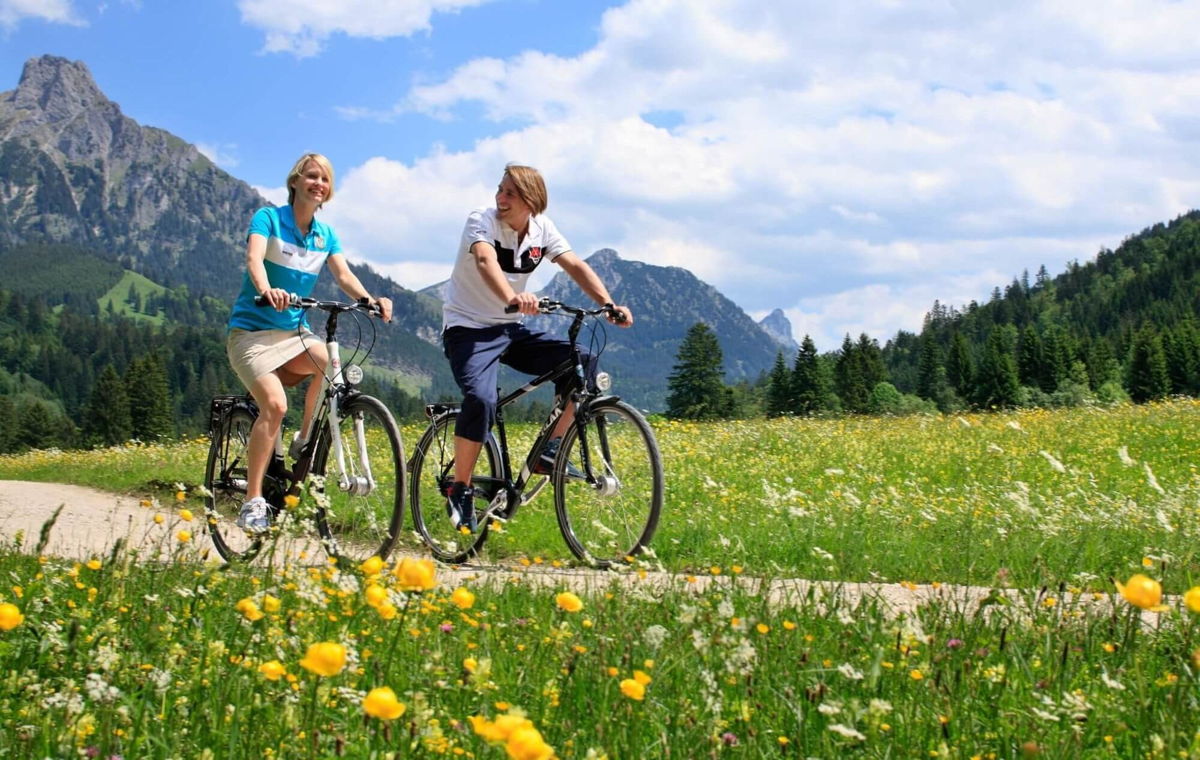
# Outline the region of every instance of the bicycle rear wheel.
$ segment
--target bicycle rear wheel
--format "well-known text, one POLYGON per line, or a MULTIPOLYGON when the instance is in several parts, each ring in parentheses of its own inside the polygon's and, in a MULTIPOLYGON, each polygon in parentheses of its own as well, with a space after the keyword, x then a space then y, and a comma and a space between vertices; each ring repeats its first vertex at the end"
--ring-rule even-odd
POLYGON ((663 498, 663 472, 660 453, 653 433, 645 419, 631 406, 617 399, 605 399, 588 407, 564 436, 553 474, 556 512, 561 532, 569 548, 579 559, 598 567, 606 567, 640 553, 649 543, 657 527, 663 498), (588 476, 586 481, 568 477, 568 463, 588 476))
POLYGON ((220 422, 211 443, 205 470, 204 485, 208 492, 205 497, 205 509, 206 525, 218 554, 228 562, 250 561, 260 552, 263 542, 261 537, 252 538, 235 524, 247 490, 247 448, 255 417, 245 406, 233 406, 220 422))
POLYGON ((340 466, 332 449, 332 439, 327 425, 323 431, 314 456, 313 473, 325 477, 324 490, 326 504, 319 505, 314 515, 318 531, 328 554, 344 566, 354 566, 374 555, 386 560, 401 530, 405 493, 405 470, 400 433, 392 415, 383 403, 371 396, 359 395, 350 398, 339 409, 339 428, 345 466, 340 466))
MULTIPOLYGON (((454 528, 449 519, 447 507, 447 493, 453 481, 455 413, 447 413, 434 419, 415 447, 410 465, 410 499, 414 528, 436 559, 449 564, 460 564, 479 552, 487 537, 488 525, 479 526, 475 534, 466 534, 454 528)), ((481 514, 488 505, 492 497, 504 488, 499 479, 499 451, 490 435, 481 452, 473 473, 476 513, 481 514)))

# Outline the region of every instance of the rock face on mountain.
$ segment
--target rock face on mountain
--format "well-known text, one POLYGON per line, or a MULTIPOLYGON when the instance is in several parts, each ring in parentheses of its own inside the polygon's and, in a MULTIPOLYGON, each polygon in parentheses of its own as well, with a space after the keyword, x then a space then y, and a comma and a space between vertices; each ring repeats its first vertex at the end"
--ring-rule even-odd
POLYGON ((226 297, 239 283, 244 227, 252 211, 267 202, 251 188, 217 168, 193 146, 163 130, 136 124, 99 90, 85 64, 51 56, 27 61, 17 89, 0 94, 0 196, 6 212, 0 216, 0 241, 7 244, 36 241, 82 243, 165 285, 187 284, 193 291, 226 297), (183 263, 184 257, 202 264, 183 263))
MULTIPOLYGON (((722 351, 727 381, 755 380, 772 365, 779 346, 743 310, 715 289, 683 268, 658 266, 622 259, 615 250, 601 249, 586 259, 605 283, 615 301, 629 306, 635 314, 635 324, 627 330, 610 326, 606 328, 608 345, 601 363, 617 377, 617 390, 633 402, 651 409, 664 409, 667 390, 667 379, 671 373, 679 347, 689 328, 697 322, 704 322, 714 328, 722 351)), ((590 303, 580 289, 563 273, 559 273, 540 294, 570 303, 590 303)))
POLYGON ((777 308, 757 323, 759 327, 768 334, 784 352, 785 360, 790 360, 799 349, 799 344, 794 340, 791 324, 781 309, 777 308))

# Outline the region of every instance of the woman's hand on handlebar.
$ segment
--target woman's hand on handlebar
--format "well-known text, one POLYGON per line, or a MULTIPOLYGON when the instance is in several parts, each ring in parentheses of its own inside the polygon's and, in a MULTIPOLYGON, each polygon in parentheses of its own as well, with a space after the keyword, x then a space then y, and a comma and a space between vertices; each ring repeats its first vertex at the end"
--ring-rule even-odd
POLYGON ((281 312, 290 307, 293 295, 286 290, 279 288, 270 288, 262 293, 260 298, 268 302, 270 306, 281 312))
POLYGON ((539 299, 535 294, 527 292, 516 293, 509 301, 508 304, 510 308, 516 306, 515 310, 527 315, 535 315, 539 313, 539 299))

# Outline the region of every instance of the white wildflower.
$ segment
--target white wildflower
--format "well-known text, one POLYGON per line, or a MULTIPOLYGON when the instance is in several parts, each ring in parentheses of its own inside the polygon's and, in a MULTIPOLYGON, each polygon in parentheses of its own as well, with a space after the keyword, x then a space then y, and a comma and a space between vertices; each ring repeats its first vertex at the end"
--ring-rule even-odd
POLYGON ((722 599, 718 606, 718 614, 723 618, 732 618, 735 614, 735 609, 732 603, 726 599, 722 599))
POLYGON ((972 426, 971 422, 962 416, 958 416, 956 419, 961 426, 965 428, 973 427, 972 426))
POLYGON ((1117 454, 1119 459, 1124 466, 1132 466, 1136 464, 1136 461, 1129 455, 1127 446, 1124 445, 1118 448, 1117 454))
POLYGON ((706 652, 709 646, 709 639, 698 629, 692 629, 692 641, 695 649, 700 652, 706 652))
POLYGON ((826 561, 830 561, 834 560, 834 555, 818 546, 814 545, 810 550, 810 552, 813 556, 826 561))
POLYGON ((1170 521, 1170 519, 1162 509, 1157 509, 1155 517, 1157 522, 1164 531, 1168 533, 1171 533, 1175 532, 1175 528, 1170 521))
POLYGON ((994 443, 989 442, 986 448, 989 453, 999 454, 1003 454, 1004 450, 998 445, 994 443))
POLYGON ((1160 486, 1148 462, 1143 464, 1148 485, 1160 495, 1165 494, 1165 490, 1160 486))
POLYGON ((825 475, 830 476, 839 476, 844 475, 844 470, 840 468, 827 468, 824 472, 825 475))
POLYGON ((841 724, 832 724, 827 729, 845 738, 857 741, 865 741, 866 738, 863 734, 852 728, 841 724))
POLYGON ((99 673, 89 673, 86 678, 84 688, 89 698, 95 702, 108 703, 114 702, 121 697, 121 692, 118 688, 107 683, 99 673))
POLYGON ((164 694, 171 684, 172 676, 170 672, 159 668, 156 668, 147 673, 147 679, 153 686, 155 693, 160 696, 164 694))
POLYGON ((1018 431, 1023 431, 1021 425, 1015 420, 1011 420, 1006 423, 1006 427, 1013 430, 1018 431))
POLYGON ((1122 691, 1126 689, 1123 684, 1116 680, 1110 677, 1106 670, 1102 670, 1101 675, 1101 681, 1107 688, 1118 691, 1122 691))
POLYGON ((839 714, 842 709, 842 703, 835 701, 830 701, 826 702, 822 702, 817 708, 819 713, 826 716, 831 716, 839 714))
POLYGON ((853 681, 858 681, 864 679, 864 674, 848 663, 844 663, 837 668, 838 672, 844 677, 853 681))
POLYGON ((893 711, 893 705, 888 701, 876 698, 872 698, 869 702, 868 707, 868 712, 873 715, 878 716, 885 715, 893 711))
POLYGON ((1060 719, 1058 715, 1039 709, 1041 708, 1033 707, 1030 709, 1035 716, 1045 721, 1052 722, 1058 722, 1060 719))
POLYGON ((1044 450, 1038 451, 1047 461, 1051 467, 1053 469, 1057 472, 1062 473, 1066 473, 1066 467, 1057 459, 1051 454, 1044 450))
POLYGON ((643 638, 646 644, 653 649, 659 648, 664 641, 668 633, 667 629, 661 625, 655 624, 646 629, 643 634, 643 638))

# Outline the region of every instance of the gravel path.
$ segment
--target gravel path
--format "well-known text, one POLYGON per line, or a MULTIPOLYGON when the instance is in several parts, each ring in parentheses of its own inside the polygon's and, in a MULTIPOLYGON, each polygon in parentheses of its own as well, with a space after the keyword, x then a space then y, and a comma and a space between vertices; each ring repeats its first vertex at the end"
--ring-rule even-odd
MULTIPOLYGON (((440 583, 452 587, 465 582, 501 585, 518 582, 554 590, 571 589, 584 593, 606 589, 619 582, 654 599, 673 588, 702 592, 715 585, 736 584, 753 593, 764 594, 777 604, 799 604, 809 600, 828 602, 837 599, 852 608, 865 599, 873 600, 894 614, 910 612, 920 605, 938 599, 971 614, 988 595, 1004 597, 1020 609, 1041 601, 1041 595, 1008 589, 1000 591, 978 586, 843 583, 794 579, 767 579, 707 575, 687 576, 664 573, 618 573, 538 565, 530 566, 479 564, 454 568, 439 568, 440 583)), ((208 541, 199 520, 183 524, 174 509, 145 507, 139 500, 81 486, 0 480, 0 540, 10 545, 19 540, 21 551, 32 552, 38 544, 41 528, 59 507, 63 509, 51 532, 44 553, 78 559, 108 556, 117 540, 125 537, 127 547, 153 552, 157 546, 170 548, 175 533, 184 526, 190 529, 199 543, 208 541), (162 525, 154 522, 155 513, 165 516, 162 525)), ((1114 600, 1108 595, 1087 595, 1079 600, 1059 599, 1060 604, 1080 603, 1110 609, 1114 600)), ((314 547, 299 547, 320 561, 324 556, 314 547)), ((1158 615, 1146 612, 1142 619, 1153 626, 1158 615)))

